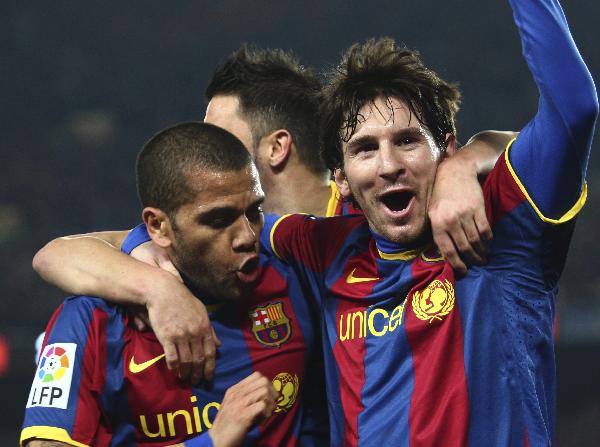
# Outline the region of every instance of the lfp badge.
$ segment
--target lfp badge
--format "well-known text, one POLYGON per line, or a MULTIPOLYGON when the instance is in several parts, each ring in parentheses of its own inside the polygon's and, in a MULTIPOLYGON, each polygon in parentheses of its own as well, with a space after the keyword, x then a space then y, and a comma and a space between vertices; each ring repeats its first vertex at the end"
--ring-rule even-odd
POLYGON ((264 345, 278 347, 289 339, 291 332, 291 328, 289 319, 284 312, 282 302, 278 302, 262 307, 257 307, 248 313, 252 323, 252 331, 257 341, 264 345))
POLYGON ((26 408, 39 406, 65 409, 67 408, 76 350, 77 345, 73 343, 57 343, 46 346, 40 359, 29 396, 26 408))

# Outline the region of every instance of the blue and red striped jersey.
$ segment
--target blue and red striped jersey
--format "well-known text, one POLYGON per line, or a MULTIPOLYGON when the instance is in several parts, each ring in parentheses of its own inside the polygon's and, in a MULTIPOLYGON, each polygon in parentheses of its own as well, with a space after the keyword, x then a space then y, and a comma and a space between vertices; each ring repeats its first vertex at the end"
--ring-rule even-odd
POLYGON ((310 371, 311 347, 315 344, 312 318, 306 301, 290 299, 290 291, 299 285, 290 282, 272 265, 264 265, 258 293, 246 303, 221 305, 210 312, 211 322, 223 345, 218 349, 215 379, 211 383, 194 387, 180 380, 166 367, 163 350, 152 332, 140 332, 129 326, 127 315, 121 307, 109 304, 98 298, 78 297, 67 299, 54 315, 47 329, 47 336, 27 405, 21 441, 35 438, 55 440, 78 446, 164 446, 202 435, 206 436, 227 389, 254 371, 259 371, 272 380, 274 385, 281 393, 276 411, 265 423, 253 429, 247 436, 247 445, 297 445, 300 437, 305 445, 320 445, 327 442, 325 427, 309 427, 304 435, 302 424, 305 419, 303 401, 304 381, 310 371))
POLYGON ((401 247, 374 233, 363 216, 318 219, 299 215, 268 218, 261 243, 276 256, 292 265, 319 302, 323 321, 323 338, 332 445, 456 446, 505 445, 550 445, 553 437, 555 414, 555 371, 552 330, 558 279, 563 268, 576 215, 586 200, 585 173, 598 106, 594 84, 572 40, 560 4, 551 0, 512 0, 512 6, 527 61, 542 94, 536 116, 505 151, 483 185, 487 216, 494 233, 489 264, 471 268, 466 276, 457 280, 449 264, 430 246, 401 247))
MULTIPOLYGON (((252 299, 240 308, 220 308, 210 313, 211 321, 222 343, 218 356, 214 383, 209 392, 206 387, 194 388, 178 380, 166 368, 161 347, 152 333, 138 333, 127 325, 127 317, 122 309, 95 298, 69 298, 49 323, 47 339, 37 374, 48 369, 45 358, 55 358, 54 351, 71 345, 75 350, 59 357, 68 363, 71 374, 76 370, 75 379, 60 387, 63 399, 71 397, 70 406, 58 409, 50 387, 31 387, 35 402, 29 402, 21 439, 50 439, 78 445, 147 445, 167 445, 205 433, 210 426, 226 389, 254 371, 259 371, 271 378, 283 392, 276 415, 249 435, 247 444, 320 446, 328 444, 329 431, 323 382, 322 355, 314 338, 318 336, 318 313, 304 297, 303 286, 288 265, 261 253, 262 272, 252 299), (89 363, 88 371, 102 371, 93 388, 89 378, 81 379, 83 362, 89 363), (148 389, 148 381, 156 382, 162 399, 143 397, 148 389), (116 387, 106 388, 106 376, 120 385, 119 394, 99 401, 97 395, 111 396, 116 387), (129 379, 143 379, 146 384, 138 389, 129 384, 129 379), (132 340, 137 340, 137 361, 130 354, 132 340), (111 345, 109 357, 105 358, 107 337, 118 343, 111 345), (92 354, 84 354, 85 349, 93 349, 92 354), (38 401, 43 388, 42 402, 38 401)), ((354 211, 342 199, 333 181, 327 211, 328 216, 354 211)), ((123 251, 129 253, 136 247, 150 239, 142 224, 132 231, 124 242, 123 251)), ((152 396, 157 392, 151 384, 152 396)))

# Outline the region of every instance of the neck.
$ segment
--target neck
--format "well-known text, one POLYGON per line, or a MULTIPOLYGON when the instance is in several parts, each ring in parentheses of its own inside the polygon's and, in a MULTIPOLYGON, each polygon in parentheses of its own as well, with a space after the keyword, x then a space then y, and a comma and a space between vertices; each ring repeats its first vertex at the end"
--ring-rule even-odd
POLYGON ((297 213, 304 213, 319 216, 325 216, 331 192, 329 181, 329 173, 319 174, 312 173, 302 165, 288 166, 288 167, 280 173, 270 175, 270 181, 263 182, 266 197, 263 207, 266 212, 278 214, 297 213))

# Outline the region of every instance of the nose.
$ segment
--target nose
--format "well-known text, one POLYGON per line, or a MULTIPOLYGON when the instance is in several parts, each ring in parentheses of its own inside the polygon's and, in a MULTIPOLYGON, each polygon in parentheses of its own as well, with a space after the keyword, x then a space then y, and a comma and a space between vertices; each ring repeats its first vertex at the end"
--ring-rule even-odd
POLYGON ((258 229, 253 226, 253 225, 246 216, 242 216, 233 240, 233 247, 234 251, 242 252, 255 251, 257 246, 258 229))
POLYGON ((404 172, 405 168, 400 156, 399 151, 392 145, 386 142, 386 143, 380 145, 377 156, 377 172, 380 177, 389 180, 396 180, 396 178, 404 172))

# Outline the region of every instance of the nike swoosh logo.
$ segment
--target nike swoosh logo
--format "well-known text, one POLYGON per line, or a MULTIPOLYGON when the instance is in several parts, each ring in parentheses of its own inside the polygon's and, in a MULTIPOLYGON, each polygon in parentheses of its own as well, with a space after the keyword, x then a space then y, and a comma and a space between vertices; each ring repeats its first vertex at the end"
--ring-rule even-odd
POLYGON ((139 373, 143 371, 157 362, 165 356, 164 352, 163 354, 142 363, 138 364, 134 361, 134 356, 132 356, 129 365, 129 369, 131 373, 135 374, 139 373))
POLYGON ((378 280, 381 278, 377 277, 374 278, 370 277, 356 277, 355 278, 354 273, 356 269, 355 267, 350 274, 347 276, 346 281, 349 284, 364 282, 368 282, 378 280))

